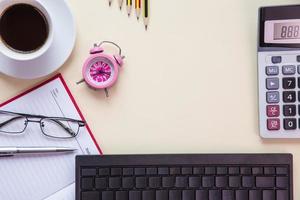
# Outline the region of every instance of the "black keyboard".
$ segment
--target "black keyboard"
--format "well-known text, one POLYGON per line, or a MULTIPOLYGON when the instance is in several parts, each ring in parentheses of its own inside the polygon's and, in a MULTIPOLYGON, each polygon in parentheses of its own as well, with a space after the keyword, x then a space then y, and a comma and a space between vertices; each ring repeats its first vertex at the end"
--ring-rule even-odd
POLYGON ((78 156, 76 159, 76 200, 293 200, 293 180, 292 155, 288 154, 221 154, 217 155, 207 154, 199 155, 136 155, 92 156, 78 156))

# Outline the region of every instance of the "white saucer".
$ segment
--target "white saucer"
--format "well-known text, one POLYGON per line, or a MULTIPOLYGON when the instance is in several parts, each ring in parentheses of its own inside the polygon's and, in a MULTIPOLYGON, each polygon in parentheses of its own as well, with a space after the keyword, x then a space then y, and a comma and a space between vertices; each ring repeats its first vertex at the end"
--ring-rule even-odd
POLYGON ((44 54, 36 58, 31 60, 19 61, 6 56, 0 52, 0 72, 7 75, 17 78, 26 79, 32 79, 42 77, 47 75, 53 72, 63 65, 66 61, 70 55, 74 47, 75 43, 76 35, 76 31, 74 19, 70 9, 66 0, 38 0, 40 4, 44 6, 47 10, 52 19, 53 31, 53 42, 44 54))

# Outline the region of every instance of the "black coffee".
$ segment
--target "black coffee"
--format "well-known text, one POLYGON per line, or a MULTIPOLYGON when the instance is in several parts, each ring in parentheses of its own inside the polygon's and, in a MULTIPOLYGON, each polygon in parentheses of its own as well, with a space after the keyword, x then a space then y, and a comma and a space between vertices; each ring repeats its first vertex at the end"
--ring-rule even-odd
POLYGON ((0 37, 6 46, 16 51, 25 53, 29 53, 37 50, 42 47, 45 43, 48 37, 49 31, 49 27, 46 18, 42 12, 34 6, 26 4, 15 4, 4 11, 0 19, 0 37))

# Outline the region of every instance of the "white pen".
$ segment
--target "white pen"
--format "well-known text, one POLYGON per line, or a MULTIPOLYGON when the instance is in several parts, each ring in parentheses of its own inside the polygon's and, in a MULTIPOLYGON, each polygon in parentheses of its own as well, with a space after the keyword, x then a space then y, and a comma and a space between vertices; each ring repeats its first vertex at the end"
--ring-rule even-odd
POLYGON ((23 155, 42 154, 49 154, 66 153, 70 153, 75 151, 78 149, 66 147, 0 147, 0 157, 12 156, 19 155, 23 155))

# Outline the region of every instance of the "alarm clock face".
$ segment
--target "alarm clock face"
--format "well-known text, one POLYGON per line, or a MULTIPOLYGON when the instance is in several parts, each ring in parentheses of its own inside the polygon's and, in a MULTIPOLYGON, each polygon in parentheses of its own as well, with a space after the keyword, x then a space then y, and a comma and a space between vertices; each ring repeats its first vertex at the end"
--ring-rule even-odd
POLYGON ((113 63, 108 58, 104 57, 97 57, 90 60, 85 67, 84 71, 84 75, 87 82, 90 86, 101 89, 104 88, 110 87, 116 80, 118 72, 113 63))

